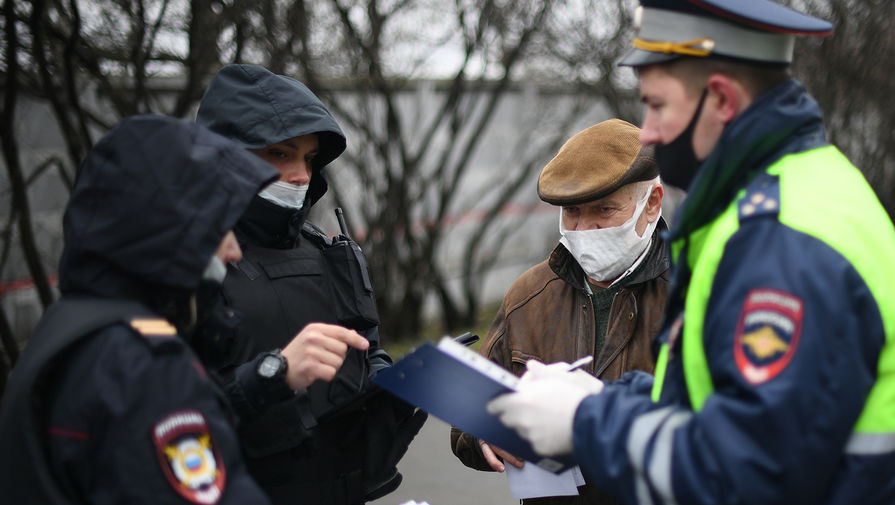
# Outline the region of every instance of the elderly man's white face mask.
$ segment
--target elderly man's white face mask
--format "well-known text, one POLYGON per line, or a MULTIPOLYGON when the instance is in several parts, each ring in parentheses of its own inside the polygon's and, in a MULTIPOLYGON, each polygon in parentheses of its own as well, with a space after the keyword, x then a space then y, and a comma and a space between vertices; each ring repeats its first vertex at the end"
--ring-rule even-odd
POLYGON ((646 193, 637 203, 633 216, 620 225, 615 227, 585 230, 566 230, 563 226, 561 213, 559 226, 561 237, 560 241, 571 253, 589 278, 601 282, 615 281, 640 259, 645 252, 661 215, 661 209, 655 220, 647 225, 642 235, 638 235, 635 229, 636 223, 644 210, 655 185, 650 185, 646 193))

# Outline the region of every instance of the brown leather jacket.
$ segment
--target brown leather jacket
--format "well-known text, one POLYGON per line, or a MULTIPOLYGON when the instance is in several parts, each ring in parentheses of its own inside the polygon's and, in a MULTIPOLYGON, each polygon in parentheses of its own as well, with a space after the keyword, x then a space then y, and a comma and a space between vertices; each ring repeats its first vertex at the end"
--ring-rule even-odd
MULTIPOLYGON (((570 362, 595 351, 595 319, 592 301, 585 287, 584 272, 564 246, 558 245, 547 260, 527 270, 510 287, 492 325, 481 346, 480 353, 518 375, 524 373, 526 360, 535 359, 547 363, 558 361, 570 362)), ((657 236, 665 227, 662 221, 655 231, 649 254, 613 298, 605 342, 600 353, 589 366, 589 371, 607 382, 618 379, 626 372, 632 370, 654 371, 655 361, 651 347, 653 337, 658 333, 664 309, 668 280, 668 262, 665 245, 657 236)), ((467 466, 478 470, 491 471, 475 437, 452 427, 451 442, 453 453, 467 466)), ((587 485, 579 488, 580 496, 525 500, 524 503, 601 505, 619 503, 593 486, 587 485)))

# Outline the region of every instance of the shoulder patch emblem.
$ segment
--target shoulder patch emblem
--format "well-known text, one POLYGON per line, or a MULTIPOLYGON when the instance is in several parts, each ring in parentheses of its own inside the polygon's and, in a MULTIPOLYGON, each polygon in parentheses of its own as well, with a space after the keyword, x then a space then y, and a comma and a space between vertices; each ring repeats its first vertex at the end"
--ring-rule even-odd
POLYGON ((734 341, 734 355, 737 366, 741 374, 750 384, 757 385, 772 379, 785 369, 790 362, 797 348, 800 336, 803 313, 803 303, 801 299, 787 292, 771 289, 754 289, 748 293, 740 316, 734 341))
POLYGON ((130 321, 130 325, 138 332, 142 335, 147 336, 173 336, 177 334, 177 329, 166 320, 161 318, 135 318, 130 321))
POLYGON ((219 451, 214 444, 204 414, 195 410, 188 410, 172 414, 162 419, 153 427, 152 435, 157 454, 163 473, 171 486, 184 498, 196 504, 216 504, 224 491, 226 473, 219 451))

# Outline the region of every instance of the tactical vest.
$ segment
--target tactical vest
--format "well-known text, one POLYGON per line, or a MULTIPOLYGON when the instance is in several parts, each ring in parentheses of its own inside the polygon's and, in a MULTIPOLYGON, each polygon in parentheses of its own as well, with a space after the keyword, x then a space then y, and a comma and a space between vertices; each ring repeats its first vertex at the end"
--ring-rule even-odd
MULTIPOLYGON (((332 383, 316 382, 296 398, 270 406, 255 418, 241 424, 239 432, 250 472, 275 503, 293 502, 331 504, 360 503, 369 490, 368 471, 364 471, 374 453, 388 448, 370 448, 378 430, 394 429, 391 401, 369 382, 369 359, 365 352, 351 349, 332 383), (370 400, 369 395, 379 395, 367 403, 358 399, 370 400)), ((364 334, 378 325, 378 315, 364 257, 356 243, 341 236, 333 240, 306 222, 296 247, 289 249, 270 249, 251 244, 244 244, 243 259, 228 273, 223 286, 224 299, 241 315, 236 341, 239 348, 234 365, 250 361, 259 353, 283 347, 309 322, 340 324, 364 334)))
POLYGON ((262 352, 280 347, 310 321, 339 324, 362 332, 380 323, 364 256, 356 243, 342 236, 332 240, 311 224, 305 223, 295 248, 273 249, 243 243, 243 260, 236 264, 239 275, 228 274, 224 283, 225 296, 228 302, 242 312, 245 325, 251 331, 252 351, 262 352), (274 320, 271 315, 279 316, 274 320))
MULTIPOLYGON (((761 198, 770 196, 780 203, 772 209, 781 223, 824 242, 848 260, 866 283, 876 302, 883 320, 885 341, 878 360, 876 379, 844 452, 851 455, 870 455, 895 453, 895 416, 890 414, 895 401, 895 283, 895 264, 891 259, 895 238, 891 222, 861 174, 835 147, 828 146, 782 157, 769 167, 757 182, 765 182, 761 198), (855 230, 846 229, 836 214, 843 208, 824 204, 834 199, 849 202, 851 212, 859 213, 864 219, 872 220, 865 229, 876 231, 855 236, 855 230)), ((681 258, 683 244, 681 239, 672 244, 674 263, 684 261, 692 274, 687 290, 684 309, 686 316, 680 337, 683 369, 688 394, 693 410, 698 412, 714 389, 703 343, 703 326, 714 278, 728 240, 739 228, 744 206, 749 204, 756 190, 754 183, 740 193, 727 209, 712 222, 690 235, 686 258, 681 258)), ((669 350, 666 342, 660 351, 651 399, 658 402, 662 390, 669 350)))
POLYGON ((71 349, 84 339, 101 329, 114 324, 129 324, 133 320, 156 320, 157 316, 138 303, 94 298, 63 298, 49 308, 38 324, 27 346, 10 375, 0 411, 0 455, 0 486, 8 503, 39 503, 66 505, 71 503, 61 491, 52 473, 47 457, 47 441, 43 430, 49 409, 46 403, 46 384, 49 374, 71 349))
MULTIPOLYGON (((364 258, 356 244, 349 240, 331 240, 312 225, 306 223, 297 247, 289 249, 270 249, 248 244, 244 246, 243 258, 224 280, 223 291, 227 304, 240 312, 241 321, 237 330, 238 350, 234 365, 248 362, 260 353, 284 347, 310 321, 337 324, 363 332, 378 325, 378 316, 364 258)), ((370 386, 368 381, 369 363, 364 352, 350 349, 343 365, 331 383, 316 383, 308 388, 307 400, 312 418, 303 412, 298 418, 308 429, 313 428, 317 420, 351 401, 370 386)), ((248 442, 247 450, 257 456, 293 447, 302 441, 281 422, 279 428, 262 420, 267 426, 262 434, 248 442), (271 428, 282 436, 271 437, 271 428), (273 437, 278 440, 270 447, 273 437)), ((268 417, 289 417, 289 423, 295 421, 296 412, 285 412, 288 408, 275 408, 262 415, 268 417)))

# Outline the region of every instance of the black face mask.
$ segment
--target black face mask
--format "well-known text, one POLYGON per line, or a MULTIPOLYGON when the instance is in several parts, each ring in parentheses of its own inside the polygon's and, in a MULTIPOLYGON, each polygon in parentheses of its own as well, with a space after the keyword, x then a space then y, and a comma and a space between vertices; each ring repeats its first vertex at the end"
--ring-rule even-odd
POLYGON ((707 87, 703 92, 695 112, 685 130, 676 138, 667 144, 656 144, 655 149, 655 155, 662 181, 683 190, 687 191, 701 163, 697 158, 692 146, 693 133, 707 95, 707 87))

